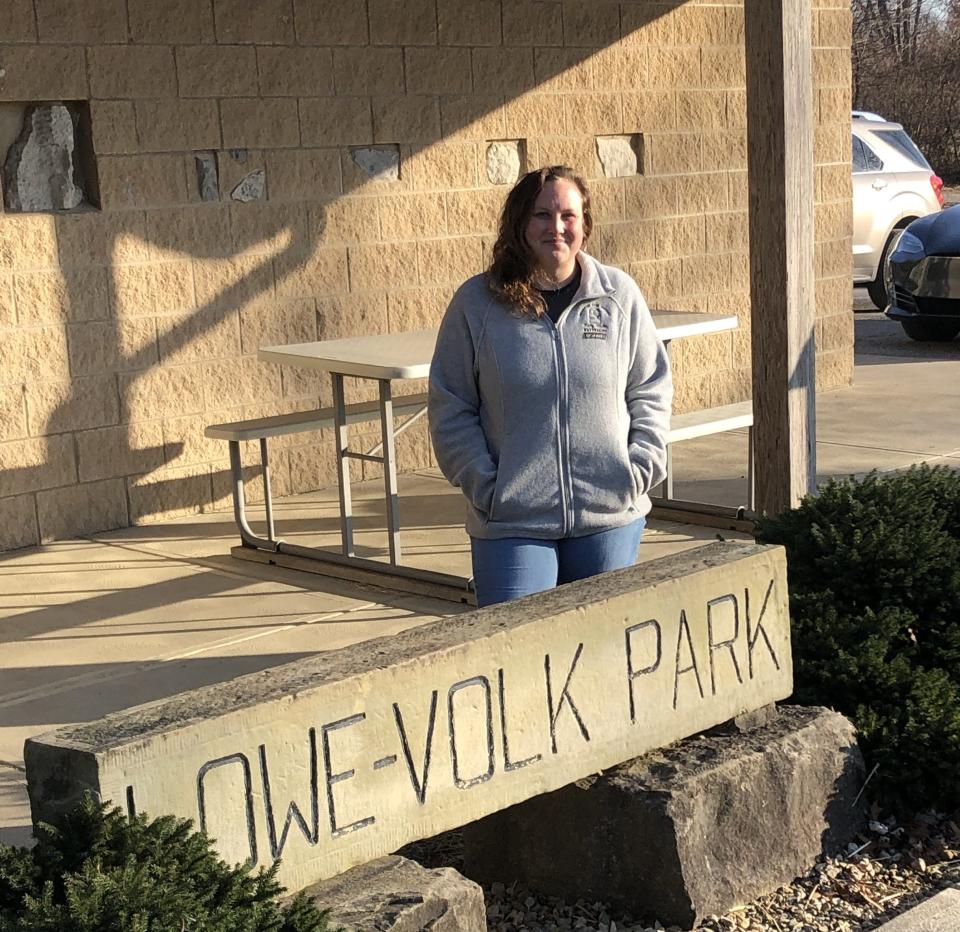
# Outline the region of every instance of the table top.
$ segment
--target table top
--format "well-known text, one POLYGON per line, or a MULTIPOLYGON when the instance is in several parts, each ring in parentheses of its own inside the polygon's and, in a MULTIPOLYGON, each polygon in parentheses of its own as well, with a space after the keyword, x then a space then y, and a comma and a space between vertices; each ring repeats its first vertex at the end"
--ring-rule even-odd
MULTIPOLYGON (((335 373, 348 376, 382 379, 414 379, 427 377, 436 342, 437 330, 433 329, 371 335, 323 341, 264 347, 259 350, 258 357, 265 361, 335 373)), ((686 337, 735 329, 738 324, 736 315, 654 310, 652 315, 659 334, 664 341, 686 337)))
POLYGON ((738 317, 734 314, 702 313, 664 310, 652 310, 651 313, 659 335, 664 342, 687 337, 732 330, 738 328, 738 317))
POLYGON ((263 360, 346 375, 382 379, 414 379, 428 376, 437 336, 437 328, 423 330, 371 335, 313 342, 260 348, 258 355, 263 360))

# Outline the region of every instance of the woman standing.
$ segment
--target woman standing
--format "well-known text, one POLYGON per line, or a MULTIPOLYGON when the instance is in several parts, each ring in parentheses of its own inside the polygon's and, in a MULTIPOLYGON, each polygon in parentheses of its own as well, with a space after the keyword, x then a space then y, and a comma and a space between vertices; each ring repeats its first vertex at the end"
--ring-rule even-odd
POLYGON ((651 503, 646 492, 664 478, 672 389, 668 357, 637 284, 623 271, 600 264, 582 250, 593 229, 587 184, 567 166, 553 166, 525 174, 506 197, 490 269, 462 284, 452 299, 441 326, 430 374, 429 403, 430 430, 438 464, 449 481, 461 489, 468 502, 467 522, 478 605, 494 604, 633 563, 651 503))

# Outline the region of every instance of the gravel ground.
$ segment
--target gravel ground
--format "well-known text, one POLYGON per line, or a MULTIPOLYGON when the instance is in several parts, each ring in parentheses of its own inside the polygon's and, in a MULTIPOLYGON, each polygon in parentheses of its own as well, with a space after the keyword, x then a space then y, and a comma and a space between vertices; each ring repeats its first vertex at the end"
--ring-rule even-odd
MULTIPOLYGON (((871 820, 868 834, 854 841, 844 856, 823 860, 801 878, 748 905, 708 919, 697 928, 706 932, 868 932, 944 888, 960 886, 960 829, 955 821, 939 813, 921 815, 908 824, 900 826, 893 817, 871 820)), ((556 932, 560 930, 584 930, 588 932, 650 932, 676 929, 642 917, 633 917, 602 902, 569 901, 543 895, 506 879, 485 889, 489 932, 556 932)), ((445 866, 462 868, 462 840, 459 832, 454 832, 409 846, 402 853, 430 867, 445 866)))

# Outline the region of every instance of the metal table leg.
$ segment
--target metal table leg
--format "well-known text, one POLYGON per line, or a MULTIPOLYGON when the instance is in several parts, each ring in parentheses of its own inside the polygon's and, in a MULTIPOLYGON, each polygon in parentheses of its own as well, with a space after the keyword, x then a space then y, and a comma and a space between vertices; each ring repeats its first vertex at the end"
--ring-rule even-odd
POLYGON ((674 477, 673 468, 672 445, 668 445, 665 452, 665 477, 663 481, 663 485, 662 498, 666 501, 671 501, 674 497, 674 477))
POLYGON ((268 482, 265 488, 266 500, 268 504, 268 538, 262 538, 255 534, 250 526, 246 515, 243 470, 240 453, 240 443, 233 439, 229 443, 229 452, 233 490, 234 517, 239 530, 243 548, 265 550, 275 554, 283 542, 275 538, 270 507, 270 491, 268 482))
POLYGON ((391 564, 397 564, 401 556, 399 513, 393 417, 393 409, 390 380, 382 378, 379 382, 379 393, 382 439, 382 456, 384 476, 386 519, 390 560, 391 564))
POLYGON ((342 553, 347 556, 354 556, 352 505, 348 448, 348 429, 345 406, 343 376, 332 372, 332 386, 333 390, 335 442, 341 523, 342 553))
POLYGON ((267 536, 270 541, 275 541, 275 531, 272 504, 272 496, 270 476, 270 471, 266 438, 260 438, 260 452, 264 490, 264 502, 267 527, 267 536))

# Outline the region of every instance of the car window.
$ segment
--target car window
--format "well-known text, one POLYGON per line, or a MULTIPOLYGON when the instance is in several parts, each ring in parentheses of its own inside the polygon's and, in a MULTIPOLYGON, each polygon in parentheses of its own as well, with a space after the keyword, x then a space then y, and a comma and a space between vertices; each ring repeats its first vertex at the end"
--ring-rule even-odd
POLYGON ((901 130, 875 130, 878 137, 905 156, 921 168, 930 169, 929 164, 919 149, 905 131, 901 130))
POLYGON ((883 168, 883 162, 858 136, 852 136, 852 148, 853 171, 856 172, 879 171, 883 168))
POLYGON ((852 156, 853 172, 860 172, 866 171, 866 158, 863 149, 862 143, 856 136, 852 136, 852 156))

